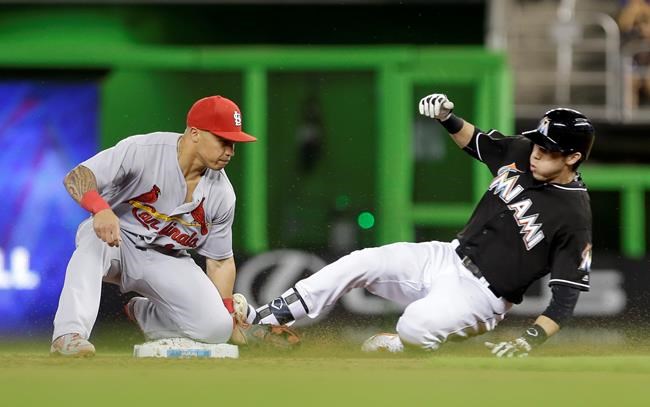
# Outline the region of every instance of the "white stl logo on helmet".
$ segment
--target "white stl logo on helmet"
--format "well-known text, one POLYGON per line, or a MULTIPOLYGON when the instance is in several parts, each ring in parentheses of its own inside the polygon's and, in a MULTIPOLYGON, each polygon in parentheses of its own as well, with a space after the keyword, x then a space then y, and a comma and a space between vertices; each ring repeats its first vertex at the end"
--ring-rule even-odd
POLYGON ((235 125, 240 127, 242 123, 241 116, 241 114, 237 111, 236 110, 233 114, 234 119, 235 123, 235 125))

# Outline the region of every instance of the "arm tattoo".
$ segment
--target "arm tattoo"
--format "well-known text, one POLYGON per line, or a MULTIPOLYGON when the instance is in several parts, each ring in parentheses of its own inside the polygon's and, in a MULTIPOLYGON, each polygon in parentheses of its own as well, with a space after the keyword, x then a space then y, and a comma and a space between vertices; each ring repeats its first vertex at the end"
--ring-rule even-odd
POLYGON ((83 195, 90 190, 97 189, 96 179, 91 170, 81 165, 76 167, 68 173, 64 179, 64 185, 69 194, 75 201, 80 202, 83 195))

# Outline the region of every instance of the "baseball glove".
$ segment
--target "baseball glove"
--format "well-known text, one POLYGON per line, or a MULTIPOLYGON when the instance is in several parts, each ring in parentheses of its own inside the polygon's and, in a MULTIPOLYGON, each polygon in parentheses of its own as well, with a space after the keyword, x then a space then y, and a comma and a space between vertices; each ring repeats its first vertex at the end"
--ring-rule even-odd
POLYGON ((301 342, 300 336, 295 330, 283 325, 269 325, 247 324, 236 324, 233 330, 230 343, 242 346, 259 346, 285 350, 292 349, 299 345, 301 342))

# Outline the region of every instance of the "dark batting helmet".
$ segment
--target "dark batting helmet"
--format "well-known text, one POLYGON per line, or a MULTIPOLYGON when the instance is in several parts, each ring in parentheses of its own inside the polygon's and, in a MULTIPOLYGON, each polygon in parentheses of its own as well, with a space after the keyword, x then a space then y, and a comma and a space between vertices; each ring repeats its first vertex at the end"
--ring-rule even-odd
POLYGON ((534 143, 550 151, 560 152, 564 154, 568 154, 579 152, 582 154, 582 161, 588 158, 593 145, 595 133, 593 126, 587 117, 575 110, 564 108, 558 108, 547 111, 540 121, 536 129, 534 130, 523 132, 522 135, 528 138, 534 143))

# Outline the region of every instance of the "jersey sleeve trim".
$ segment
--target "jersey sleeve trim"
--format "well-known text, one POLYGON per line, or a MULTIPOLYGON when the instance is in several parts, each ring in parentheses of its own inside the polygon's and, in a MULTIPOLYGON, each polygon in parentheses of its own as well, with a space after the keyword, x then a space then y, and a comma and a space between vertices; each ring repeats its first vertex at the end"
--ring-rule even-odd
POLYGON ((233 250, 226 253, 222 254, 217 254, 204 250, 201 248, 197 248, 196 252, 199 254, 211 259, 216 260, 223 260, 234 256, 233 250))
POLYGON ((548 284, 549 286, 557 284, 564 285, 573 286, 571 287, 576 287, 583 291, 589 291, 590 287, 588 284, 577 283, 577 282, 561 279, 550 279, 548 284))
POLYGON ((587 191, 587 189, 585 188, 576 188, 566 187, 554 184, 551 183, 550 185, 559 189, 571 191, 587 191))
POLYGON ((483 133, 479 131, 476 136, 475 139, 475 146, 478 158, 482 163, 483 161, 480 150, 479 143, 479 138, 483 133))

